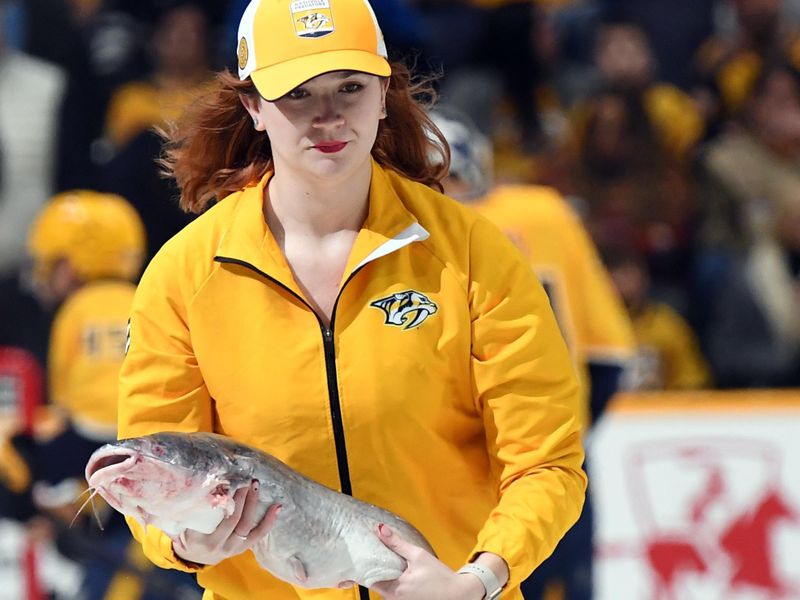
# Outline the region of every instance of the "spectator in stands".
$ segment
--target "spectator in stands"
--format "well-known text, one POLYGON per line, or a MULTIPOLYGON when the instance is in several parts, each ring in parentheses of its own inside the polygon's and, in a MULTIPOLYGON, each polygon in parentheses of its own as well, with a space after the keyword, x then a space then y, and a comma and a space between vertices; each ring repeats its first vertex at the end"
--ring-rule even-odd
POLYGON ((691 81, 690 64, 699 47, 712 31, 714 11, 719 0, 597 0, 605 12, 619 19, 637 23, 646 33, 651 42, 658 65, 658 79, 683 87, 691 81))
POLYGON ((191 102, 211 77, 208 29, 208 16, 201 6, 192 0, 183 0, 173 4, 161 14, 156 24, 152 40, 154 71, 147 80, 130 82, 117 90, 111 98, 106 118, 106 133, 115 150, 123 148, 138 135, 154 126, 166 127, 178 118, 187 104, 191 102))
POLYGON ((703 243, 708 247, 745 248, 764 221, 763 215, 772 215, 775 211, 774 201, 779 189, 800 180, 800 71, 784 61, 766 65, 755 83, 752 95, 743 108, 739 119, 730 123, 725 133, 706 147, 701 160, 705 213, 703 217, 702 234, 703 243))
POLYGON ((744 107, 765 64, 781 60, 800 67, 800 28, 796 22, 783 17, 784 0, 731 0, 735 25, 733 31, 718 31, 702 44, 694 60, 695 76, 699 85, 709 100, 708 120, 720 122, 735 116, 744 107))
MULTIPOLYGON (((594 56, 595 71, 594 78, 594 93, 609 91, 624 94, 630 103, 639 104, 655 135, 654 141, 673 159, 682 160, 691 153, 703 134, 704 122, 693 100, 677 86, 658 79, 657 74, 658 65, 645 30, 633 22, 608 19, 597 26, 594 56)), ((576 107, 575 126, 578 133, 582 130, 585 113, 580 103, 576 107)))
POLYGON ((177 207, 177 188, 161 176, 157 160, 161 154, 162 139, 154 127, 169 128, 169 123, 178 117, 208 81, 210 76, 208 33, 208 16, 201 5, 191 0, 178 0, 167 7, 158 17, 152 44, 157 67, 150 79, 130 83, 119 89, 112 99, 108 115, 107 132, 116 150, 113 156, 101 169, 100 186, 103 190, 123 196, 133 204, 144 222, 148 241, 146 261, 153 257, 163 243, 189 222, 190 218, 177 207))
POLYGON ((754 236, 750 246, 736 253, 718 289, 708 325, 707 342, 709 357, 719 387, 788 387, 800 385, 800 183, 788 182, 776 193, 774 214, 769 218, 769 225, 754 236))
POLYGON ((680 314, 667 304, 650 298, 647 268, 642 258, 635 252, 619 247, 604 252, 605 260, 615 285, 623 300, 633 323, 637 344, 636 357, 630 364, 623 378, 623 388, 631 390, 671 390, 705 388, 711 384, 709 370, 693 330, 680 314))

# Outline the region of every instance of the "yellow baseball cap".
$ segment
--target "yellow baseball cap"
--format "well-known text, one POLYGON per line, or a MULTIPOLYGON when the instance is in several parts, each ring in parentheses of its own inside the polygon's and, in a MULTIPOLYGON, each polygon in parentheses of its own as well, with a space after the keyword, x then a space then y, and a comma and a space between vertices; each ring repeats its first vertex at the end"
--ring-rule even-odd
POLYGON ((250 77, 261 95, 268 101, 274 101, 309 79, 331 71, 350 70, 388 77, 391 73, 383 36, 373 11, 367 0, 251 0, 240 21, 238 51, 239 76, 241 80, 250 77))

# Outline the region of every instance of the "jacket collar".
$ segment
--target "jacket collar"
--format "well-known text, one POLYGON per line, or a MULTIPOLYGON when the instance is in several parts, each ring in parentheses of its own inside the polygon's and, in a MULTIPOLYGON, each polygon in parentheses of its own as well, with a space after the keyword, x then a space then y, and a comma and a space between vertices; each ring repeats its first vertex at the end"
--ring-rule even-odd
MULTIPOLYGON (((412 243, 426 239, 429 235, 403 203, 395 185, 387 172, 373 160, 370 186, 368 215, 354 243, 343 277, 342 284, 357 270, 366 264, 412 243)), ((284 256, 266 223, 263 214, 264 191, 273 173, 269 172, 256 184, 246 188, 237 199, 230 226, 224 234, 219 244, 215 258, 218 262, 238 262, 247 264, 302 296, 284 256)))

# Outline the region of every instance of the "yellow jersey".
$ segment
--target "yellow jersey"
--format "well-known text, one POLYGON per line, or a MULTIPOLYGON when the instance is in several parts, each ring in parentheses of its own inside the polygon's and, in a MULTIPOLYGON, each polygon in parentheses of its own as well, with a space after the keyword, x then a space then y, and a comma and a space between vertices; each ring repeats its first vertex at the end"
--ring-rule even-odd
POLYGON ((61 305, 55 317, 51 332, 48 366, 49 393, 51 404, 63 410, 82 436, 99 441, 116 439, 118 377, 125 350, 127 322, 136 287, 129 281, 94 281, 84 285, 61 305))

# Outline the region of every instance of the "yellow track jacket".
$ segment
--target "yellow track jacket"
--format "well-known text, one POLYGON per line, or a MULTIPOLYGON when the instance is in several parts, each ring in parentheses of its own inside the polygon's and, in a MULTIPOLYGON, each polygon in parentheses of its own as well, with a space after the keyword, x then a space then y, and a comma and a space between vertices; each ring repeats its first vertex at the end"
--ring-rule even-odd
MULTIPOLYGON (((221 201, 166 244, 148 267, 137 290, 130 323, 129 349, 120 378, 119 433, 121 439, 161 431, 216 431, 273 454, 303 474, 327 486, 395 512, 416 526, 428 539, 441 559, 454 570, 480 551, 491 551, 505 558, 512 574, 504 598, 520 600, 519 584, 552 550, 580 513, 585 489, 578 415, 579 390, 569 356, 544 293, 526 260, 494 225, 454 201, 373 163, 368 216, 351 252, 329 329, 308 305, 262 215, 263 193, 269 177, 221 201)), ((303 590, 278 580, 259 567, 250 551, 197 572, 208 599, 367 599, 367 590, 303 590)), ((169 537, 151 526, 145 531, 130 523, 148 558, 162 567, 191 570, 174 555, 169 537)))

